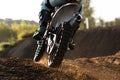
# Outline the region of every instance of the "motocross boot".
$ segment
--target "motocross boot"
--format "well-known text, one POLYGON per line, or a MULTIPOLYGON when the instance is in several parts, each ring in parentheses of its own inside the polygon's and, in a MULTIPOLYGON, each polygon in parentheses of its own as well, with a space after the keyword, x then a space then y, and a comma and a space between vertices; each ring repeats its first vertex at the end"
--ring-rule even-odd
POLYGON ((37 40, 41 40, 41 39, 43 36, 45 32, 47 26, 48 20, 49 22, 51 15, 50 17, 50 12, 47 10, 41 10, 40 14, 39 12, 39 17, 40 21, 39 22, 39 26, 38 30, 34 33, 33 38, 33 39, 37 40))
POLYGON ((74 50, 75 46, 75 43, 73 39, 68 43, 68 47, 67 50, 74 50))

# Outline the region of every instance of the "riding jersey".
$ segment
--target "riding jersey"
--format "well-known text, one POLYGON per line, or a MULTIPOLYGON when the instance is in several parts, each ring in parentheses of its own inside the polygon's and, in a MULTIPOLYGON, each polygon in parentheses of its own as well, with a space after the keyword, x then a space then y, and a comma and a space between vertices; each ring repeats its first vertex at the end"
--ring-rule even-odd
POLYGON ((75 3, 75 2, 79 4, 80 6, 80 11, 79 9, 81 15, 82 13, 82 7, 81 0, 43 0, 41 5, 41 9, 43 10, 47 10, 50 11, 50 10, 55 8, 53 7, 59 6, 63 4, 70 3, 75 3))

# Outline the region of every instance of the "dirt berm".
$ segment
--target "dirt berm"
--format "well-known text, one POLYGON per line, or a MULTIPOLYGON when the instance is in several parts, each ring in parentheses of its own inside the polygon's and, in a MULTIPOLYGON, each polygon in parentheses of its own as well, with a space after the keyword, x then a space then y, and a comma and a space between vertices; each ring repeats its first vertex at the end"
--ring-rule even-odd
POLYGON ((74 39, 76 43, 76 45, 75 50, 71 51, 67 51, 67 53, 66 53, 62 64, 60 68, 54 69, 45 67, 44 61, 43 59, 43 64, 39 63, 34 63, 32 60, 37 44, 36 46, 36 41, 31 38, 27 38, 21 41, 20 41, 13 46, 12 47, 8 47, 1 55, 0 64, 0 79, 3 80, 120 80, 120 34, 120 28, 118 27, 110 27, 108 28, 99 28, 87 30, 78 31, 75 36, 74 39))

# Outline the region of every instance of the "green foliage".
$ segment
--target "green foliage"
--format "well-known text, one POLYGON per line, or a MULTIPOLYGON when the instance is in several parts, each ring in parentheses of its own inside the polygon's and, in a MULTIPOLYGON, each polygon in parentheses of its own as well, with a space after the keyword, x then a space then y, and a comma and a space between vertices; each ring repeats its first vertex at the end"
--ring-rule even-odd
POLYGON ((8 41, 11 36, 12 32, 10 28, 11 27, 8 27, 7 23, 3 22, 1 22, 0 25, 0 42, 3 41, 8 41))
POLYGON ((16 41, 14 37, 9 37, 11 38, 7 41, 11 44, 9 45, 14 45, 16 41))
POLYGON ((120 18, 116 18, 114 22, 115 24, 115 26, 120 26, 120 18))
POLYGON ((85 28, 85 27, 84 23, 81 23, 79 29, 77 30, 84 30, 85 28))
POLYGON ((12 45, 8 42, 3 42, 1 43, 0 44, 0 51, 3 51, 6 47, 12 45))
POLYGON ((100 17, 99 22, 97 26, 102 27, 113 27, 111 26, 115 27, 115 26, 119 27, 120 25, 120 18, 116 18, 116 19, 112 21, 108 21, 106 22, 102 19, 100 17))
POLYGON ((35 31, 31 32, 33 31, 27 31, 23 32, 23 31, 19 34, 18 34, 17 38, 19 39, 17 40, 22 40, 24 38, 32 36, 35 31))
POLYGON ((91 17, 93 13, 93 8, 90 7, 90 4, 91 0, 82 0, 83 10, 83 18, 87 17, 91 17))
MULTIPOLYGON (((26 21, 21 21, 20 23, 12 21, 15 22, 10 24, 12 25, 9 25, 4 21, 0 23, 0 42, 7 42, 11 44, 11 45, 16 44, 14 43, 18 40, 20 40, 26 37, 31 36, 32 36, 36 29, 37 29, 38 25, 37 23, 30 21, 32 22, 26 21)), ((2 50, 2 47, 1 48, 2 50)))
POLYGON ((0 44, 0 51, 3 51, 4 49, 2 44, 0 44))
POLYGON ((92 15, 94 11, 92 7, 90 7, 90 4, 91 0, 82 0, 83 9, 82 14, 83 18, 83 22, 87 16, 87 19, 88 17, 89 23, 90 28, 95 26, 95 19, 96 18, 92 17, 92 15))
POLYGON ((4 48, 10 45, 14 45, 18 39, 19 40, 20 40, 26 37, 31 36, 32 36, 36 29, 37 29, 38 25, 37 23, 32 23, 25 21, 21 21, 21 23, 17 23, 15 22, 10 25, 9 25, 4 21, 0 23, 0 51, 6 49, 4 48))
POLYGON ((16 33, 16 36, 18 40, 20 40, 28 36, 30 36, 34 33, 38 26, 38 24, 30 24, 30 23, 26 21, 22 21, 20 24, 14 23, 11 25, 11 28, 14 33, 16 33))

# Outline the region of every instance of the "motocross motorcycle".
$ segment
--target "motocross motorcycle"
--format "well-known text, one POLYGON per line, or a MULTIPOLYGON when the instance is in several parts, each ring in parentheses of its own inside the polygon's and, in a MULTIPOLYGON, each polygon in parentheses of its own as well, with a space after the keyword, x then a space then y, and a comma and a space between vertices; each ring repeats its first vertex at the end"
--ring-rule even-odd
POLYGON ((64 55, 67 50, 68 46, 69 48, 69 43, 71 39, 71 38, 74 34, 74 33, 76 30, 80 22, 81 18, 80 14, 79 13, 79 5, 75 3, 68 3, 64 5, 63 5, 57 9, 55 10, 55 14, 54 12, 51 20, 48 24, 46 31, 42 39, 38 41, 37 42, 37 46, 38 44, 34 57, 34 61, 39 61, 43 55, 45 51, 48 53, 48 67, 59 67, 62 62, 64 55))

